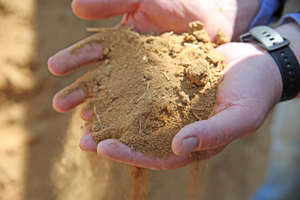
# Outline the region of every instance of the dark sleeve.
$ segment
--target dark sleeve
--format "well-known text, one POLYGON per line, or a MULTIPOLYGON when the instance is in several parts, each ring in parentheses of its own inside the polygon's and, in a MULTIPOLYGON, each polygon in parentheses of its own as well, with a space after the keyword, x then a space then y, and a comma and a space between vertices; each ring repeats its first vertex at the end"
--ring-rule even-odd
POLYGON ((260 0, 260 5, 261 5, 260 9, 258 13, 252 22, 249 27, 249 29, 255 26, 262 25, 267 25, 279 19, 282 13, 284 6, 284 5, 287 0, 260 0))
POLYGON ((297 13, 291 13, 284 15, 285 16, 281 19, 280 24, 283 24, 291 22, 297 22, 300 26, 300 14, 299 12, 297 13))

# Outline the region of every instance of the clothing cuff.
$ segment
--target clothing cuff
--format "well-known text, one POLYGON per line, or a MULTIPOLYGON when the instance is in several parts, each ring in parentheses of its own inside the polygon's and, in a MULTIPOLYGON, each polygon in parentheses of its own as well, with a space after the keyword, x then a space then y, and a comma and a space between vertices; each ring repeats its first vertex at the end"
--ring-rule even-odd
POLYGON ((258 13, 254 19, 251 23, 249 27, 249 29, 250 29, 255 26, 262 25, 267 25, 274 21, 275 21, 279 18, 281 14, 283 9, 283 5, 285 1, 286 0, 260 0, 261 7, 258 13))
POLYGON ((286 24, 284 23, 294 22, 298 23, 299 26, 300 24, 300 13, 291 13, 284 15, 284 16, 280 21, 279 25, 286 24))

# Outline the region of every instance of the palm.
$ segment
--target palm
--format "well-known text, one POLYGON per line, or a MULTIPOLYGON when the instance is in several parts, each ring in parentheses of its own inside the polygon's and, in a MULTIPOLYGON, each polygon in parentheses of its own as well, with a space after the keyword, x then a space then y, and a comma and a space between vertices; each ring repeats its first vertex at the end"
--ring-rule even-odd
POLYGON ((88 1, 78 0, 73 0, 72 5, 74 13, 80 17, 87 19, 101 19, 124 14, 122 22, 128 25, 133 25, 137 31, 148 32, 162 32, 173 31, 179 33, 186 31, 189 22, 198 20, 207 25, 205 28, 211 38, 215 38, 217 32, 219 28, 223 29, 229 38, 234 38, 243 32, 247 29, 257 10, 258 6, 258 1, 252 1, 249 7, 248 5, 248 1, 242 0, 228 0, 224 1, 212 0, 193 0, 189 1, 181 0, 153 0, 133 1, 128 0, 124 1, 117 0, 108 2, 103 0, 92 0, 88 1), (248 7, 244 11, 238 7, 248 7))
MULTIPOLYGON (((281 84, 276 80, 281 80, 279 71, 273 59, 267 52, 252 44, 236 43, 230 43, 217 48, 227 59, 227 66, 224 73, 225 73, 223 82, 220 86, 217 96, 219 105, 216 109, 216 113, 222 114, 220 116, 215 115, 222 118, 223 124, 223 131, 226 132, 226 128, 232 127, 232 124, 237 124, 241 125, 241 129, 236 129, 231 137, 236 139, 253 133, 261 126, 267 115, 275 104, 278 102, 281 94, 281 84), (226 111, 229 119, 225 120, 226 111)), ((228 134, 230 131, 228 128, 228 134)))
POLYGON ((198 1, 171 1, 155 0, 153 1, 142 1, 138 9, 124 15, 122 22, 129 25, 133 25, 139 31, 145 31, 162 32, 173 31, 179 33, 183 32, 187 30, 188 23, 192 21, 199 20, 206 24, 213 24, 216 26, 207 26, 206 28, 210 36, 214 36, 219 28, 222 28, 231 37, 233 27, 235 8, 232 1, 225 3, 216 3, 216 1, 196 0, 198 1), (220 6, 224 8, 224 13, 219 11, 220 6), (215 18, 222 19, 216 22, 215 18), (227 4, 225 5, 217 5, 219 4, 227 4), (209 14, 211 13, 216 13, 213 15, 209 14), (216 6, 212 5, 215 4, 216 6))

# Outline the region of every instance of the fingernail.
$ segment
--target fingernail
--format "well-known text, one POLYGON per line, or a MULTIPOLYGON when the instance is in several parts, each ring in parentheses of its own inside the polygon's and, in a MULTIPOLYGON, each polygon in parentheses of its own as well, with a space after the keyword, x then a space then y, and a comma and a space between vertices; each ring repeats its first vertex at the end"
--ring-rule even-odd
POLYGON ((197 137, 189 137, 191 138, 184 139, 182 145, 179 149, 178 154, 180 155, 184 155, 189 153, 197 148, 199 144, 199 141, 197 137))

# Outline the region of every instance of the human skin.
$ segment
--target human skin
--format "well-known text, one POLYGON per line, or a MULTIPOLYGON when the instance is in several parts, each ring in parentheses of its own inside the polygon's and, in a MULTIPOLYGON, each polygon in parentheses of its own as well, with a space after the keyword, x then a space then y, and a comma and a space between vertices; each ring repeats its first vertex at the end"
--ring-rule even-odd
MULTIPOLYGON (((282 83, 280 73, 276 64, 270 55, 265 50, 254 44, 250 43, 230 43, 220 46, 217 50, 223 54, 226 58, 227 65, 224 78, 222 85, 217 94, 218 107, 216 109, 216 114, 207 120, 200 121, 189 125, 185 127, 174 137, 172 145, 173 155, 167 159, 155 159, 149 158, 141 153, 132 152, 129 147, 121 143, 119 147, 121 151, 115 149, 107 145, 114 140, 106 140, 101 142, 97 145, 92 139, 88 131, 85 129, 85 133, 80 142, 80 147, 85 150, 97 153, 104 157, 142 167, 157 169, 173 169, 185 166, 190 163, 188 154, 193 151, 202 151, 202 155, 201 159, 208 159, 218 154, 231 142, 238 138, 247 136, 254 133, 261 125, 270 111, 280 98, 282 89, 282 83)), ((59 75, 63 75, 72 71, 80 67, 94 62, 102 58, 102 48, 101 44, 85 45, 80 54, 76 56, 69 53, 68 48, 59 52, 48 60, 49 70, 54 74, 59 75)), ((86 94, 82 91, 78 90, 62 100, 56 95, 53 100, 53 105, 56 110, 60 112, 66 112, 83 102, 86 94)), ((296 55, 300 55, 299 43, 300 35, 298 24, 290 23, 277 28, 278 32, 291 41, 290 47, 296 55)), ((82 117, 87 120, 91 117, 91 112, 82 112, 82 117)))
MULTIPOLYGON (((187 30, 189 22, 198 20, 206 24, 205 29, 213 42, 220 27, 230 39, 234 40, 241 34, 246 32, 251 22, 256 15, 260 7, 259 0, 225 0, 221 1, 217 0, 192 0, 188 1, 182 0, 72 0, 72 6, 73 12, 78 16, 85 19, 102 19, 124 14, 121 23, 130 26, 134 26, 137 31, 144 32, 161 32, 173 31, 177 33, 181 33, 187 30)), ((80 54, 76 57, 71 55, 65 51, 56 54, 56 59, 61 58, 60 66, 54 66, 49 67, 50 71, 55 75, 61 76, 70 73, 78 68, 98 61, 103 58, 101 45, 92 45, 86 48, 86 53, 80 54), (80 63, 76 62, 80 59, 80 63)))
POLYGON ((230 39, 234 39, 242 33, 246 31, 249 25, 257 13, 260 7, 259 0, 225 0, 221 1, 217 0, 161 0, 73 0, 72 5, 73 12, 78 16, 85 19, 102 19, 124 14, 121 24, 133 25, 137 31, 150 32, 164 32, 173 31, 176 33, 181 33, 187 30, 189 22, 198 20, 206 24, 205 28, 211 38, 215 38, 216 35, 219 28, 223 30, 230 39))

